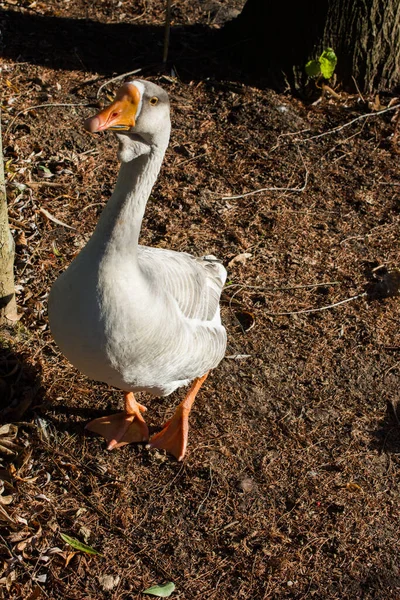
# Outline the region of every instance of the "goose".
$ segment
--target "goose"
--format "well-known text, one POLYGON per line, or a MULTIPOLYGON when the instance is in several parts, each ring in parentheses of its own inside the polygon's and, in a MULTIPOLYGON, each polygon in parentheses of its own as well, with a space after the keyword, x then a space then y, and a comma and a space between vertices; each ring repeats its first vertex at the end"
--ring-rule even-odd
POLYGON ((167 396, 180 387, 191 385, 186 395, 162 430, 150 439, 149 446, 165 450, 179 460, 183 459, 187 447, 189 414, 196 395, 210 371, 218 365, 224 356, 227 342, 226 331, 221 322, 219 300, 226 278, 226 269, 213 255, 195 257, 188 253, 139 245, 139 236, 146 205, 160 169, 169 141, 171 127, 169 97, 165 90, 150 81, 136 80, 122 84, 112 104, 86 120, 83 127, 91 133, 113 130, 118 140, 118 157, 121 164, 115 188, 87 244, 54 283, 49 294, 48 311, 51 332, 57 344, 69 362, 88 377, 122 390, 124 395, 124 409, 119 413, 95 419, 86 425, 86 429, 104 437, 109 450, 134 442, 149 441, 149 431, 143 417, 146 408, 135 399, 136 392, 145 392, 153 396, 167 396))

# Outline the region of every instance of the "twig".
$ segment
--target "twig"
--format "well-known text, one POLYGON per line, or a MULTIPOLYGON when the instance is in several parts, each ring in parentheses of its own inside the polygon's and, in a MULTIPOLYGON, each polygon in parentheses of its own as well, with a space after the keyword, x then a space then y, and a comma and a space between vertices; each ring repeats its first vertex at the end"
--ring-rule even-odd
POLYGON ((353 81, 357 91, 362 101, 365 103, 365 100, 359 88, 355 78, 352 76, 353 81))
POLYGON ((43 214, 46 218, 50 220, 56 224, 76 231, 76 228, 65 223, 61 221, 55 217, 48 211, 40 206, 39 211, 39 212, 43 214))
POLYGON ((368 296, 367 292, 363 292, 354 296, 338 302, 330 305, 324 306, 319 308, 307 309, 298 311, 282 312, 275 313, 269 312, 264 313, 270 316, 285 316, 303 314, 318 312, 324 311, 344 304, 349 302, 355 300, 368 296))
POLYGON ((242 289, 254 289, 274 292, 275 291, 281 291, 299 289, 306 289, 310 288, 331 286, 335 285, 339 285, 342 283, 339 281, 334 281, 330 282, 323 282, 312 284, 308 284, 292 286, 277 287, 261 286, 257 286, 242 284, 232 284, 225 286, 224 290, 226 291, 234 287, 239 287, 242 289))
POLYGON ((43 181, 39 181, 37 182, 25 182, 24 185, 25 185, 33 189, 34 189, 40 186, 55 187, 61 187, 66 185, 68 184, 62 183, 43 181))
MULTIPOLYGON (((400 361, 397 361, 397 362, 386 370, 385 369, 384 376, 388 375, 391 371, 395 370, 400 364, 400 361)), ((396 418, 399 425, 400 425, 399 418, 398 420, 397 414, 394 410, 396 418)))
POLYGON ((199 513, 202 507, 209 497, 213 484, 212 470, 210 465, 209 469, 210 473, 210 485, 208 491, 206 495, 202 501, 199 505, 195 514, 196 517, 199 513))
POLYGON ((10 223, 11 224, 18 229, 24 230, 30 232, 31 230, 30 226, 27 225, 9 216, 8 219, 10 223))
POLYGON ((342 100, 342 97, 329 86, 325 84, 322 84, 322 90, 324 95, 326 93, 324 92, 329 92, 334 98, 338 100, 342 100))
POLYGON ((143 69, 139 68, 132 71, 121 74, 113 78, 108 80, 102 84, 99 88, 97 92, 96 97, 99 98, 102 89, 109 84, 119 80, 129 75, 133 75, 141 72, 142 70, 143 69))
POLYGON ((63 107, 86 106, 90 105, 87 103, 45 103, 47 104, 34 105, 21 110, 15 116, 6 130, 4 135, 6 136, 16 120, 20 115, 35 109, 53 107, 63 107))
POLYGON ((185 159, 176 164, 177 168, 178 167, 198 159, 208 154, 208 151, 202 153, 188 159, 185 159))
POLYGON ((246 197, 264 192, 295 192, 300 193, 305 191, 308 181, 309 172, 307 169, 305 173, 305 178, 303 186, 294 188, 286 188, 278 187, 264 188, 246 193, 241 195, 231 196, 225 196, 220 199, 224 200, 228 200, 241 199, 246 197))
POLYGON ((299 148, 296 148, 299 154, 305 171, 305 177, 303 186, 294 188, 277 188, 279 187, 265 188, 246 193, 242 195, 222 197, 222 200, 239 199, 252 195, 257 194, 263 192, 269 191, 276 192, 274 191, 283 192, 297 192, 301 193, 306 189, 308 182, 309 172, 307 168, 302 154, 299 148))
POLYGON ((395 106, 388 107, 379 111, 374 112, 361 115, 344 124, 345 125, 338 126, 326 132, 317 135, 302 139, 294 140, 300 142, 304 142, 317 139, 340 131, 358 121, 364 119, 377 116, 393 110, 400 109, 400 104, 396 104, 395 106))
POLYGON ((95 206, 103 206, 107 203, 104 201, 102 202, 98 202, 92 203, 86 206, 82 209, 81 208, 81 212, 83 212, 95 206))

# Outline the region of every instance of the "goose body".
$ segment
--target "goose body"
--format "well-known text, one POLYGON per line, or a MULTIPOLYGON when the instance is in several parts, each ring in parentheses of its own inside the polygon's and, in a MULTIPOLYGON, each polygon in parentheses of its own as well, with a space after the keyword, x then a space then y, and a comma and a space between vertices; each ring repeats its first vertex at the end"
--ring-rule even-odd
POLYGON ((189 254, 164 249, 141 246, 138 242, 142 220, 148 198, 158 175, 169 139, 170 127, 168 95, 153 83, 137 80, 121 87, 114 103, 86 122, 86 128, 93 132, 109 129, 117 132, 121 165, 116 187, 88 243, 52 286, 49 298, 49 321, 55 341, 71 363, 87 376, 123 390, 125 394, 125 409, 110 423, 105 419, 96 419, 89 428, 107 438, 110 449, 131 441, 141 441, 149 435, 141 414, 145 409, 134 400, 134 392, 144 391, 156 396, 164 396, 194 380, 192 388, 177 410, 178 430, 183 417, 184 439, 172 445, 163 438, 177 435, 175 426, 167 425, 152 445, 166 449, 181 459, 186 449, 187 435, 187 405, 192 403, 199 383, 223 358, 226 346, 226 333, 220 319, 219 300, 226 276, 225 268, 212 256, 196 258, 189 254), (185 417, 181 416, 183 404, 185 417))

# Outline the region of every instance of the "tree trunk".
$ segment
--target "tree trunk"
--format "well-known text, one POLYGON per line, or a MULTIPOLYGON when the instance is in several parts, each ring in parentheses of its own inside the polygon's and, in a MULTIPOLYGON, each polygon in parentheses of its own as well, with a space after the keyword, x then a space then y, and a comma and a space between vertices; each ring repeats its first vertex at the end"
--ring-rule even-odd
POLYGON ((0 325, 11 324, 17 319, 17 312, 15 296, 13 269, 14 261, 14 242, 9 228, 6 195, 4 173, 3 158, 1 138, 1 121, 0 124, 0 325))
POLYGON ((299 89, 306 81, 304 67, 308 60, 317 59, 325 48, 332 47, 338 58, 336 72, 338 80, 345 89, 355 91, 355 81, 359 89, 365 93, 394 90, 400 83, 400 0, 305 0, 291 4, 267 0, 247 0, 240 16, 225 27, 231 41, 235 40, 240 51, 240 59, 243 67, 264 75, 268 82, 282 88, 289 83, 290 87, 299 89))

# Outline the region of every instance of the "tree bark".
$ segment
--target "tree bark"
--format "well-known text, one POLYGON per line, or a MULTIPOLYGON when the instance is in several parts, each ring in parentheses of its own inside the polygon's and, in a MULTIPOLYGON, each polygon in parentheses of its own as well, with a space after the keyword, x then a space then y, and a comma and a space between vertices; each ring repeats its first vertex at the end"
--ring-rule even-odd
POLYGON ((226 31, 231 41, 236 40, 243 67, 263 74, 269 82, 281 88, 288 84, 292 88, 298 89, 304 86, 306 79, 304 67, 308 60, 317 59, 325 48, 332 47, 338 58, 336 70, 338 80, 346 90, 355 91, 355 81, 359 89, 365 93, 384 91, 394 91, 400 84, 400 0, 306 0, 291 4, 267 0, 248 0, 239 17, 227 25, 226 31))
POLYGON ((9 324, 13 324, 17 318, 17 311, 15 297, 14 278, 13 274, 14 256, 14 241, 9 228, 5 183, 1 137, 1 120, 0 123, 0 325, 9 324))

